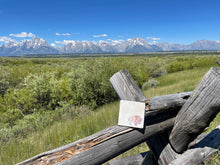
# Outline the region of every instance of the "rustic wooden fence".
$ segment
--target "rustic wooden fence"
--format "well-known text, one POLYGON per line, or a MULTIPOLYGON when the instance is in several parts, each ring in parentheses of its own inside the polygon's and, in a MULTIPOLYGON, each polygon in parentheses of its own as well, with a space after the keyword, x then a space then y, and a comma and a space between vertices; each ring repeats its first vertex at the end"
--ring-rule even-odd
POLYGON ((219 150, 220 142, 220 125, 210 133, 201 134, 203 131, 215 117, 220 110, 220 68, 211 68, 203 78, 193 92, 181 93, 154 97, 147 100, 129 73, 125 69, 113 75, 110 81, 121 100, 133 101, 146 103, 145 110, 145 121, 143 129, 139 129, 116 125, 106 129, 80 140, 50 151, 42 153, 29 159, 17 164, 18 165, 41 165, 45 164, 50 165, 54 164, 61 165, 91 165, 107 163, 109 165, 164 165, 199 164, 212 154, 219 150), (146 142, 150 149, 149 151, 121 159, 109 161, 113 158, 143 142, 146 142))

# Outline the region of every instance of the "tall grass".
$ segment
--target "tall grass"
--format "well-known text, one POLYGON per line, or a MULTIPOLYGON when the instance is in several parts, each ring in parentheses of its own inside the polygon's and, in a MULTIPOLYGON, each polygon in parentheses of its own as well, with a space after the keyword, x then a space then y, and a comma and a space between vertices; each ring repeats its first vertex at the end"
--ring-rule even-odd
MULTIPOLYGON (((94 111, 90 111, 90 112, 79 115, 78 117, 71 120, 64 120, 57 122, 55 122, 52 126, 48 126, 46 129, 31 133, 27 138, 23 139, 17 139, 13 142, 0 146, 0 164, 5 165, 9 165, 14 164, 31 157, 39 153, 61 146, 77 140, 92 134, 110 126, 118 124, 117 123, 119 105, 118 101, 103 106, 94 111)), ((144 92, 145 96, 148 98, 156 96, 170 94, 180 92, 190 91, 194 89, 203 76, 209 69, 211 67, 204 67, 202 68, 196 69, 177 72, 168 74, 157 79, 160 83, 159 87, 150 88, 144 92)), ((121 155, 120 157, 136 154, 147 150, 146 144, 142 144, 121 155)), ((218 115, 211 125, 210 130, 217 126, 220 120, 220 115, 218 115)), ((220 154, 213 156, 209 161, 213 164, 219 162, 220 154)))

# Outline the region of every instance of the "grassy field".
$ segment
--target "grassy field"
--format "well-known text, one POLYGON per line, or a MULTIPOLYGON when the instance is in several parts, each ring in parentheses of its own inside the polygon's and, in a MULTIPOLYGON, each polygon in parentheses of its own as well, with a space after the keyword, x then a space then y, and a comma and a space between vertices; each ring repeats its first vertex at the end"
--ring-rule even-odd
MULTIPOLYGON (((5 144, 0 146, 0 164, 5 165, 9 165, 14 164, 31 157, 37 154, 63 145, 77 140, 99 131, 107 127, 117 124, 118 111, 119 107, 119 102, 117 101, 112 103, 104 105, 93 111, 86 111, 86 110, 77 117, 71 120, 64 120, 56 122, 52 125, 44 129, 34 132, 30 133, 28 137, 23 139, 17 139, 12 142, 5 144)), ((186 70, 168 74, 158 78, 159 84, 157 87, 152 87, 147 89, 143 91, 146 97, 148 98, 156 96, 170 94, 180 92, 184 92, 193 90, 206 72, 211 68, 209 67, 202 67, 196 69, 186 70)), ((146 144, 142 144, 121 155, 118 157, 122 157, 139 153, 147 150, 146 144)), ((207 164, 220 164, 220 152, 205 163, 207 164)), ((211 124, 209 130, 211 130, 217 126, 220 122, 220 114, 216 118, 211 124)))

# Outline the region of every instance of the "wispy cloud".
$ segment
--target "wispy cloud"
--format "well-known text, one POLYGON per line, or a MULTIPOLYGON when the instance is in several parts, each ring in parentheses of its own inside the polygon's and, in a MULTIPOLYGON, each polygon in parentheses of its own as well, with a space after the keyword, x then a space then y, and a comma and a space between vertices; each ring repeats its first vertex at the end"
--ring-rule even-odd
POLYGON ((117 40, 107 39, 108 41, 114 44, 119 44, 124 42, 125 41, 121 39, 117 40))
POLYGON ((158 42, 154 40, 148 43, 152 45, 154 44, 157 44, 158 42))
POLYGON ((33 33, 29 32, 30 33, 24 32, 20 32, 22 33, 12 34, 8 35, 11 36, 21 38, 30 37, 34 37, 35 35, 33 33))
POLYGON ((17 41, 13 39, 5 36, 0 36, 0 42, 5 42, 6 43, 11 42, 15 42, 17 41))
POLYGON ((56 44, 66 45, 70 43, 75 43, 75 41, 73 40, 65 40, 61 41, 55 41, 56 44))
POLYGON ((147 40, 152 40, 157 41, 155 40, 160 40, 160 38, 152 37, 147 37, 147 40))
POLYGON ((67 33, 56 33, 57 36, 69 36, 73 34, 67 33))
POLYGON ((105 34, 100 34, 102 35, 94 35, 92 36, 96 38, 101 37, 107 37, 109 35, 105 34))

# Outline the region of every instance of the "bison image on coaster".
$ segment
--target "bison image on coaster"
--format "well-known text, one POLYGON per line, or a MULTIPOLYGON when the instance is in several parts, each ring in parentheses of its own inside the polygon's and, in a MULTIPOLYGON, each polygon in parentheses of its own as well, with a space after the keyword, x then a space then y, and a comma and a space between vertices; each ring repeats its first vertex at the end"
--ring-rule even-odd
POLYGON ((124 100, 120 100, 120 107, 119 112, 118 125, 131 127, 138 128, 143 128, 144 126, 145 107, 145 103, 140 102, 128 101, 124 100))

